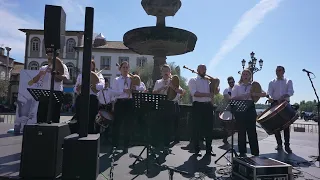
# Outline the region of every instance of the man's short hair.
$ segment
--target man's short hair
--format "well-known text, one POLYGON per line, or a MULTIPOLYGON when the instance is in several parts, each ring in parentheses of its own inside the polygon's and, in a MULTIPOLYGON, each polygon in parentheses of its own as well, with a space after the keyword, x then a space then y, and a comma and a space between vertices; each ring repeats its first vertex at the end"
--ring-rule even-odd
POLYGON ((230 80, 234 80, 235 79, 231 76, 230 75, 227 79, 228 83, 230 80))
POLYGON ((281 68, 285 73, 285 69, 284 66, 278 65, 277 68, 281 68))

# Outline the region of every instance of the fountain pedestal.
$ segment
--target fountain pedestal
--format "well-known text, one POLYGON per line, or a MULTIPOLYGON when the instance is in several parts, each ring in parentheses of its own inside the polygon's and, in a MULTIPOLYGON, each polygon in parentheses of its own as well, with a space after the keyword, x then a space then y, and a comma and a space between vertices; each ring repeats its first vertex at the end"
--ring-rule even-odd
POLYGON ((197 39, 196 35, 191 32, 185 30, 172 27, 165 27, 165 16, 174 16, 181 6, 181 0, 142 0, 141 4, 148 15, 157 16, 157 22, 156 26, 146 27, 139 28, 131 30, 125 33, 123 39, 124 45, 133 51, 139 54, 144 55, 154 55, 154 66, 152 78, 153 79, 153 83, 157 80, 161 78, 160 68, 164 64, 166 64, 166 56, 171 56, 184 54, 193 51, 196 43, 197 39))

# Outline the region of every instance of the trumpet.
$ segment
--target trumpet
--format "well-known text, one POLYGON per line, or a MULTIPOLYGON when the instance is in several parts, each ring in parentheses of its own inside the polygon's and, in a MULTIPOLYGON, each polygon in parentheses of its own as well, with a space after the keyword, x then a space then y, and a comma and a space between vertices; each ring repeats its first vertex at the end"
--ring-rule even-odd
MULTIPOLYGON (((217 88, 219 88, 220 80, 217 78, 212 77, 206 74, 205 74, 204 78, 206 78, 209 82, 210 80, 210 92, 215 95, 219 93, 219 89, 217 88)), ((183 68, 184 68, 191 71, 191 72, 199 75, 200 74, 196 71, 189 68, 184 65, 183 68)))

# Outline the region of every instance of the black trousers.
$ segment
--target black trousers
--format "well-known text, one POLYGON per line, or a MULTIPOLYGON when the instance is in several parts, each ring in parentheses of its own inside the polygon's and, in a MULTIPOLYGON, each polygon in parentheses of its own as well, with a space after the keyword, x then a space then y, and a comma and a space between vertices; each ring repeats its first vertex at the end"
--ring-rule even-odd
POLYGON ((114 121, 112 127, 112 145, 117 148, 119 139, 121 127, 123 124, 124 128, 124 147, 128 149, 131 134, 133 127, 132 129, 134 119, 133 118, 133 100, 131 99, 117 99, 114 109, 114 121))
POLYGON ((248 134, 248 138, 251 151, 251 154, 257 156, 259 155, 259 148, 257 135, 256 128, 256 119, 257 115, 256 111, 255 106, 253 103, 248 109, 246 112, 235 112, 234 115, 236 119, 236 126, 238 130, 238 147, 240 154, 247 153, 246 142, 246 137, 248 134))
MULTIPOLYGON (((88 131, 89 134, 93 134, 98 133, 96 129, 95 128, 95 122, 96 116, 98 113, 98 103, 99 103, 96 95, 90 95, 89 114, 88 131)), ((88 103, 89 102, 84 102, 83 97, 82 95, 78 95, 76 99, 76 117, 78 126, 78 130, 81 123, 81 111, 83 111, 83 105, 88 103)))
MULTIPOLYGON (((284 145, 286 146, 290 146, 290 126, 288 127, 287 128, 283 130, 284 138, 284 142, 285 140, 284 145)), ((282 147, 282 142, 281 131, 277 131, 279 132, 275 132, 275 136, 277 143, 277 145, 281 145, 282 147)), ((271 106, 273 106, 277 104, 277 101, 273 101, 275 102, 271 103, 271 106)))
MULTIPOLYGON (((49 97, 42 97, 39 99, 39 103, 37 113, 37 122, 40 123, 47 122, 48 111, 49 105, 49 97)), ((59 123, 60 121, 60 115, 61 107, 62 103, 54 100, 52 106, 52 116, 50 120, 54 123, 59 123)))
POLYGON ((161 132, 157 134, 163 137, 163 139, 161 139, 164 144, 164 146, 168 147, 171 141, 171 137, 174 137, 176 140, 179 139, 179 131, 178 126, 179 128, 180 112, 179 103, 172 101, 166 101, 165 108, 166 109, 162 112, 159 112, 162 114, 159 116, 163 117, 158 121, 160 122, 159 127, 161 127, 162 133, 161 132))
POLYGON ((201 138, 205 137, 206 145, 206 150, 211 152, 212 148, 212 141, 213 121, 213 106, 211 102, 193 102, 192 112, 193 130, 193 138, 192 138, 194 145, 195 151, 200 151, 199 141, 203 139, 201 138))

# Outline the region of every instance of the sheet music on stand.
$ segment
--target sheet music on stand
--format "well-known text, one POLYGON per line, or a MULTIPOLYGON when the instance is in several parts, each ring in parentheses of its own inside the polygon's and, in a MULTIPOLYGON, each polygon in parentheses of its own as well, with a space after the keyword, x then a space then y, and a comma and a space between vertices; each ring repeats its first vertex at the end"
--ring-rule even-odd
MULTIPOLYGON (((50 95, 50 90, 40 89, 35 89, 27 88, 27 89, 32 96, 36 101, 39 101, 39 98, 44 97, 48 97, 49 99, 50 95)), ((62 91, 54 91, 53 94, 54 100, 57 102, 62 102, 64 98, 64 95, 62 91)))
POLYGON ((232 99, 228 101, 224 101, 218 106, 217 111, 231 111, 232 113, 237 112, 244 112, 248 110, 253 104, 253 101, 251 100, 234 100, 232 99))
POLYGON ((166 101, 167 95, 158 94, 142 93, 134 93, 132 94, 134 103, 134 108, 143 110, 147 112, 158 110, 164 110, 166 101))

